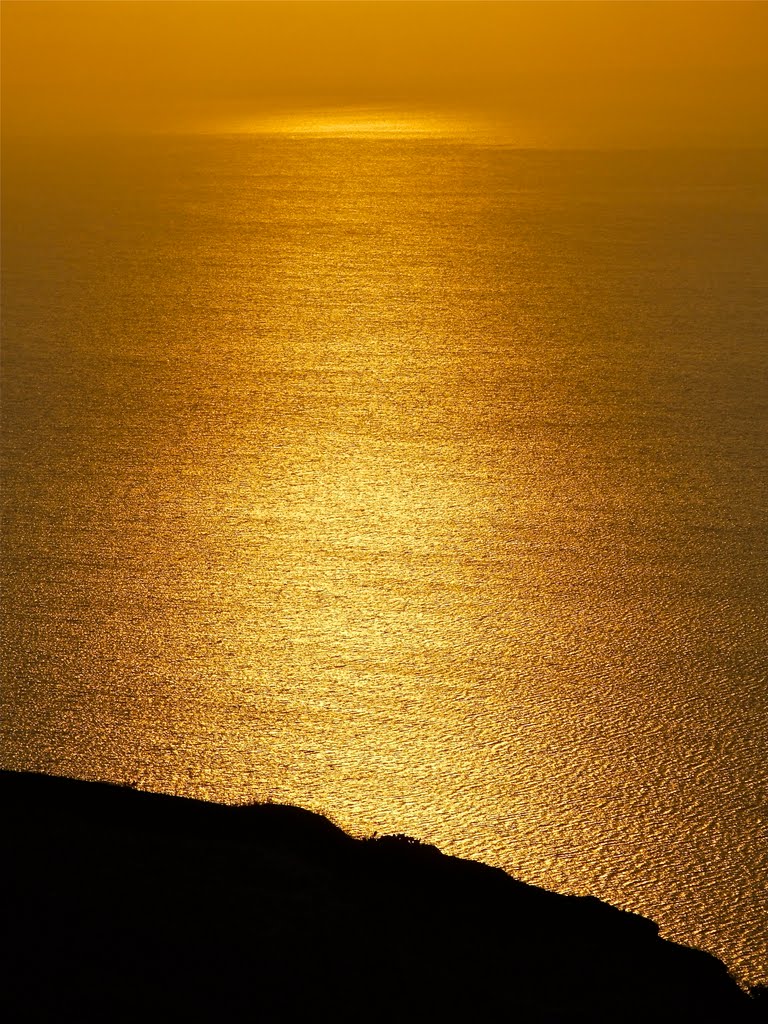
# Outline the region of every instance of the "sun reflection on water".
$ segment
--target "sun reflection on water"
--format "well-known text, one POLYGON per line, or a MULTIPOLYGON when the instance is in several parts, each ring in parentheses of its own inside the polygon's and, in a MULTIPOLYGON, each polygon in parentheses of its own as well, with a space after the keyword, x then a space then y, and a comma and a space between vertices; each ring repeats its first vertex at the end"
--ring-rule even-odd
POLYGON ((277 135, 287 137, 356 139, 354 138, 389 139, 459 138, 479 135, 484 129, 484 124, 475 116, 457 115, 441 112, 416 111, 362 107, 351 107, 299 112, 289 111, 279 114, 263 114, 216 124, 215 130, 224 133, 259 135, 277 135))
MULTIPOLYGON (((740 381, 737 417, 720 388, 738 304, 724 317, 709 292, 681 277, 681 251, 699 265, 681 210, 645 187, 636 157, 524 155, 455 143, 447 128, 424 119, 357 112, 249 123, 237 137, 171 139, 124 151, 103 194, 92 189, 91 163, 60 222, 31 194, 13 255, 27 285, 16 294, 16 385, 11 506, 11 639, 5 648, 15 695, 8 762, 224 800, 275 799, 328 811, 348 828, 409 832, 458 853, 493 861, 539 884, 595 894, 656 917, 668 933, 691 941, 697 927, 726 928, 734 964, 748 919, 753 949, 764 939, 741 878, 756 862, 757 818, 738 789, 760 763, 755 612, 765 601, 748 546, 764 439, 749 448, 758 392, 740 381), (741 432, 745 470, 728 456, 712 471, 724 417, 741 432), (731 618, 734 654, 712 652, 713 606, 731 618), (671 364, 664 325, 669 305, 681 332, 671 364), (624 173, 649 209, 628 217, 624 173), (703 880, 681 899, 680 882, 694 870, 703 880)), ((724 242, 710 264, 755 256, 724 242)), ((748 340, 755 299, 747 290, 740 329, 748 340)), ((714 236, 692 233, 704 251, 714 236)))

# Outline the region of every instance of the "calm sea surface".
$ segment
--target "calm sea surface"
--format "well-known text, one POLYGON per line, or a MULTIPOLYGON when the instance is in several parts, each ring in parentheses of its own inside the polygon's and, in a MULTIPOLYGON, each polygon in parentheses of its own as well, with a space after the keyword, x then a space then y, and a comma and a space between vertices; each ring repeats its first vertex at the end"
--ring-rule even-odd
POLYGON ((209 137, 7 146, 4 171, 4 698, 1 764, 226 801, 277 799, 320 810, 355 832, 405 832, 561 892, 588 893, 656 919, 667 937, 715 952, 743 982, 766 980, 768 853, 766 683, 768 388, 768 158, 765 154, 524 152, 435 139, 209 137))

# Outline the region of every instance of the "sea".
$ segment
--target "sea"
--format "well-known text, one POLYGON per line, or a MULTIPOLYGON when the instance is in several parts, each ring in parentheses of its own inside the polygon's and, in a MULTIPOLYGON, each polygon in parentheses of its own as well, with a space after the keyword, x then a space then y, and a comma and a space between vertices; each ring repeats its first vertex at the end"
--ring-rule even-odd
POLYGON ((768 516, 768 152, 526 150, 461 136, 276 132, 9 140, 3 165, 3 660, 2 765, 224 802, 283 801, 320 811, 355 834, 404 833, 561 893, 589 894, 657 921, 664 937, 715 953, 744 986, 768 981, 768 516))

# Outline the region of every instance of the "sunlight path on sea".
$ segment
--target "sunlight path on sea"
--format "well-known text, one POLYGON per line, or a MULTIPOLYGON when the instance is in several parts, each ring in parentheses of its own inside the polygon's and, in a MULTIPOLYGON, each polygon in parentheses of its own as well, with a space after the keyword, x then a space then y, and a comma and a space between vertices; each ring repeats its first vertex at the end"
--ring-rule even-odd
POLYGON ((753 982, 765 964, 764 859, 766 553, 764 470, 766 456, 764 170, 755 157, 519 152, 449 138, 316 136, 159 138, 29 154, 5 171, 3 407, 5 446, 4 764, 229 801, 274 799, 322 810, 353 831, 405 832, 560 891, 586 892, 657 919, 666 935, 710 949, 753 982))

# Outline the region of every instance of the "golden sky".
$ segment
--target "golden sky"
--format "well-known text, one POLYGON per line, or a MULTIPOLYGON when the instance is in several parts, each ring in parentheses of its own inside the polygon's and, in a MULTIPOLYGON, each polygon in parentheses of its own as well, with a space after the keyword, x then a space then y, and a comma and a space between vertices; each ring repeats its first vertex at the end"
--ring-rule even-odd
POLYGON ((2 5, 3 117, 9 131, 188 128, 239 123, 286 110, 343 107, 425 108, 439 113, 474 112, 499 126, 498 131, 527 145, 768 144, 768 2, 683 3, 401 2, 167 2, 163 0, 112 2, 5 0, 2 5))

